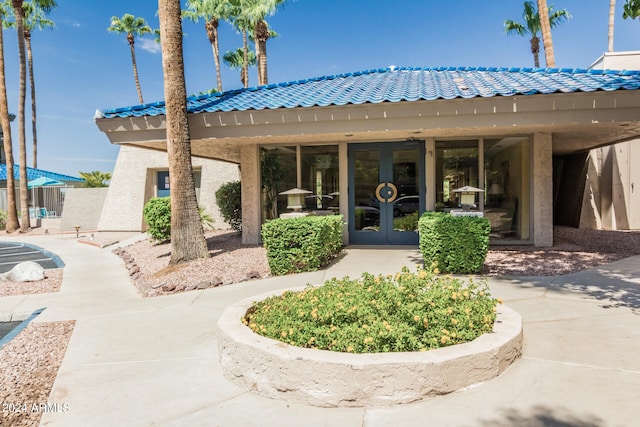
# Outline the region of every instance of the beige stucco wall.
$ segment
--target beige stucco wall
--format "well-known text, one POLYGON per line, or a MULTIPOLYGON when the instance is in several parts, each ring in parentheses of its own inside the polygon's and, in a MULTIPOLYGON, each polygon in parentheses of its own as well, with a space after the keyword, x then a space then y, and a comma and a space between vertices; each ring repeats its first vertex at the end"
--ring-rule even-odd
POLYGON ((553 174, 552 151, 552 135, 548 133, 534 133, 531 153, 532 155, 532 195, 531 200, 532 206, 533 240, 534 246, 544 247, 553 245, 553 174))
MULTIPOLYGON (((121 146, 98 224, 98 230, 105 231, 140 231, 145 229, 142 211, 145 203, 157 194, 156 171, 163 170, 168 170, 168 161, 166 152, 151 150, 128 146, 121 146)), ((201 170, 201 179, 199 192, 199 203, 214 220, 217 228, 227 228, 220 215, 215 202, 215 192, 222 184, 239 179, 238 165, 230 163, 193 157, 192 162, 194 170, 201 170)))
POLYGON ((259 150, 257 145, 249 145, 241 147, 241 180, 242 202, 242 240, 244 244, 258 244, 260 241, 260 227, 261 221, 260 216, 261 208, 260 185, 259 150))
POLYGON ((74 231, 76 226, 80 226, 82 231, 94 230, 98 230, 98 224, 107 194, 109 188, 68 188, 66 191, 59 229, 61 231, 74 231))

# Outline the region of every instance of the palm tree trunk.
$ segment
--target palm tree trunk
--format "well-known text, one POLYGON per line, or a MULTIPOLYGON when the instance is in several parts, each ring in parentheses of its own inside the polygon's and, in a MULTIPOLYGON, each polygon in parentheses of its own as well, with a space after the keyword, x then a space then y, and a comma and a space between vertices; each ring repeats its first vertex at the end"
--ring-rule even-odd
POLYGON ((36 114, 36 102, 35 81, 33 67, 33 58, 30 35, 30 31, 25 29, 25 41, 27 52, 27 62, 31 96, 31 107, 32 135, 32 151, 33 155, 32 164, 32 168, 37 168, 37 137, 36 114))
POLYGON ((540 67, 539 58, 539 53, 540 41, 538 37, 534 36, 533 36, 530 41, 531 51, 533 55, 534 59, 534 64, 535 68, 539 68, 540 67))
POLYGON ((256 51, 258 66, 259 85, 268 85, 267 64, 267 52, 266 43, 269 37, 269 31, 265 21, 263 19, 256 22, 254 29, 254 39, 256 42, 256 51))
MULTIPOLYGON (((15 196, 14 161, 13 157, 11 131, 10 125, 6 87, 4 59, 3 34, 0 30, 0 120, 3 133, 7 182, 7 208, 6 231, 10 233, 18 229, 20 226, 17 215, 17 210, 15 196)), ((4 19, 0 14, 0 23, 4 19)))
POLYGON ((261 45, 258 40, 257 37, 257 24, 258 26, 257 22, 254 26, 253 38, 255 47, 255 52, 258 65, 257 69, 258 85, 258 86, 262 85, 262 73, 261 75, 262 70, 260 66, 261 57, 262 57, 261 49, 261 45))
POLYGON ((248 61, 249 63, 248 56, 248 39, 246 30, 242 30, 243 46, 243 75, 242 73, 244 86, 245 89, 249 87, 249 75, 248 70, 249 66, 248 61))
POLYGON ((19 159, 20 163, 19 176, 20 180, 19 185, 20 190, 21 220, 21 224, 20 231, 24 232, 30 230, 29 202, 28 198, 27 175, 26 166, 27 168, 26 143, 25 116, 26 92, 26 62, 22 1, 23 0, 12 0, 14 11, 18 42, 19 62, 19 90, 18 113, 19 159))
POLYGON ((174 264, 208 257, 208 250, 198 210, 191 159, 191 147, 186 105, 186 90, 184 72, 180 0, 158 0, 162 46, 162 56, 166 113, 167 145, 171 194, 171 239, 172 247, 170 263, 174 264))
POLYGON ((614 52, 614 22, 615 12, 616 0, 610 0, 609 14, 608 27, 608 52, 614 52))
POLYGON ((213 53, 216 70, 217 88, 218 92, 222 92, 222 84, 220 66, 219 46, 218 35, 218 21, 216 18, 212 18, 211 20, 205 23, 206 31, 211 44, 213 53))
POLYGON ((537 0, 538 6, 538 11, 540 18, 540 26, 543 39, 543 44, 545 53, 546 67, 555 67, 555 60, 553 44, 550 25, 548 9, 547 2, 546 0, 537 0))
POLYGON ((144 104, 141 88, 139 81, 137 66, 135 54, 134 40, 132 36, 129 40, 131 54, 133 69, 134 78, 137 91, 140 104, 144 104))

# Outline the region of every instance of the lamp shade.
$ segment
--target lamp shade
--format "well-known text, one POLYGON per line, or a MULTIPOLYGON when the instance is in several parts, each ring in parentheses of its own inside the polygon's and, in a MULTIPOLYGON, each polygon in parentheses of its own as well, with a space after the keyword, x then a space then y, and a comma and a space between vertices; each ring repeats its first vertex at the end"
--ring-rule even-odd
POLYGON ((304 196, 306 194, 312 194, 312 192, 307 190, 296 188, 295 188, 279 193, 281 195, 287 195, 287 208, 292 210, 297 211, 301 210, 303 206, 304 196))

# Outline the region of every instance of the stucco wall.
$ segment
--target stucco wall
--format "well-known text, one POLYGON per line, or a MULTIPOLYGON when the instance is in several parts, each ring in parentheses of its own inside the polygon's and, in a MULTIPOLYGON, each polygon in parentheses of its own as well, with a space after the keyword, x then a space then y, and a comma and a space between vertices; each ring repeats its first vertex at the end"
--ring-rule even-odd
POLYGON ((548 133, 535 133, 533 137, 532 154, 532 162, 533 166, 532 175, 533 233, 533 238, 534 246, 544 247, 553 245, 553 183, 552 148, 552 135, 548 133))
POLYGON ((60 231, 74 231, 76 226, 80 226, 82 230, 97 230, 100 217, 104 203, 109 188, 68 188, 66 191, 62 216, 59 227, 60 231))
POLYGON ((261 207, 260 190, 260 178, 259 153, 257 145, 249 145, 241 147, 241 172, 242 212, 242 241, 246 244, 258 244, 260 241, 260 225, 261 221, 260 216, 261 207))
MULTIPOLYGON (((142 211, 145 203, 152 197, 156 196, 156 170, 168 170, 168 160, 166 152, 150 150, 134 147, 122 146, 118 155, 112 178, 97 228, 102 231, 116 230, 121 231, 140 231, 145 229, 142 211)), ((201 177, 199 195, 199 203, 214 220, 216 228, 226 228, 215 203, 215 192, 222 184, 239 179, 238 165, 219 161, 197 158, 192 158, 193 170, 201 170, 201 177)))

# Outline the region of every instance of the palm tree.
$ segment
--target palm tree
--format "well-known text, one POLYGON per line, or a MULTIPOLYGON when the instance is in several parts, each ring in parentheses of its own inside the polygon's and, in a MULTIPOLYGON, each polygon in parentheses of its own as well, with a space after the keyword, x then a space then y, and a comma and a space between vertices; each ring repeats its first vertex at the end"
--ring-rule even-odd
MULTIPOLYGON (((19 89, 18 112, 19 155, 20 167, 19 173, 20 183, 21 224, 20 231, 28 231, 31 227, 28 206, 27 167, 26 142, 25 119, 26 87, 26 57, 25 52, 24 19, 23 0, 12 0, 13 11, 15 20, 15 26, 17 34, 19 59, 19 89)), ((33 0, 47 13, 57 6, 56 0, 33 0)))
POLYGON ((202 18, 204 22, 206 33, 212 47, 216 70, 217 88, 219 92, 222 92, 222 82, 220 68, 219 41, 218 34, 219 19, 227 19, 230 10, 230 6, 228 0, 187 0, 187 10, 183 11, 182 15, 196 23, 202 18))
POLYGON ((265 18, 274 14, 280 6, 284 4, 285 0, 230 0, 234 7, 234 11, 235 17, 246 27, 248 23, 252 28, 253 36, 255 43, 255 48, 258 65, 258 85, 264 85, 268 84, 267 60, 267 54, 266 43, 272 33, 271 32, 265 18))
MULTIPOLYGON (((33 55, 31 43, 31 33, 33 29, 42 30, 52 28, 55 26, 54 22, 46 17, 46 13, 37 3, 29 2, 23 3, 24 18, 23 22, 24 26, 24 35, 25 45, 27 52, 27 65, 29 78, 31 98, 32 142, 33 156, 32 163, 32 167, 37 169, 37 137, 36 100, 35 81, 33 65, 33 55)), ((9 27, 15 27, 15 21, 8 24, 9 27)))
MULTIPOLYGON (((11 232, 17 230, 20 226, 18 219, 15 195, 14 164, 11 133, 10 120, 8 109, 8 103, 6 89, 3 37, 2 27, 0 27, 0 123, 2 127, 7 175, 7 208, 6 231, 11 232)), ((10 11, 6 2, 0 5, 0 24, 4 22, 4 18, 10 11)))
POLYGON ((126 14, 121 18, 114 16, 111 19, 111 25, 106 29, 110 32, 121 34, 125 34, 130 47, 133 69, 134 78, 140 104, 144 103, 141 89, 139 81, 135 53, 135 37, 153 33, 152 29, 148 26, 143 18, 137 16, 137 18, 130 14, 126 14))
POLYGON ((191 159, 191 146, 186 104, 186 84, 185 86, 180 0, 158 0, 164 82, 164 90, 166 114, 167 146, 171 195, 171 237, 172 247, 170 263, 174 264, 208 257, 208 250, 198 209, 191 159))
MULTIPOLYGON (((241 81, 245 87, 248 87, 248 76, 245 72, 244 65, 244 48, 239 48, 234 51, 227 51, 223 56, 223 60, 230 68, 235 70, 239 69, 241 72, 241 81)), ((255 53, 249 49, 248 54, 248 66, 256 66, 256 60, 255 53)))
POLYGON ((79 172, 80 177, 84 179, 85 181, 82 186, 86 188, 107 187, 109 185, 105 182, 110 180, 112 176, 110 172, 92 171, 90 172, 79 172))
POLYGON ((610 0, 609 10, 608 31, 608 52, 614 52, 614 20, 615 12, 616 0, 610 0))
MULTIPOLYGON (((523 14, 524 24, 516 22, 512 20, 505 20, 504 25, 505 31, 508 35, 515 34, 522 36, 530 36, 530 46, 534 59, 534 65, 536 68, 540 67, 539 59, 540 41, 538 35, 541 31, 540 18, 533 1, 525 1, 523 14)), ((556 28, 562 22, 569 19, 572 15, 565 9, 554 11, 549 7, 549 21, 551 28, 556 28)), ((552 66, 548 62, 546 66, 552 66)))
POLYGON ((623 9, 623 19, 640 19, 640 0, 626 0, 625 6, 624 4, 623 9))

